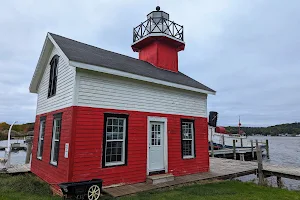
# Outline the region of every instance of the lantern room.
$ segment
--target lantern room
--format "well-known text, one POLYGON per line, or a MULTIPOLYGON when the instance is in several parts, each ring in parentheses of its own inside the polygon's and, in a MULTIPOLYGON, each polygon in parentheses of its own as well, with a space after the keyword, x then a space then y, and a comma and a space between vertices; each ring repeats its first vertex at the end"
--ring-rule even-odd
POLYGON ((147 20, 142 23, 133 29, 133 41, 132 48, 134 52, 139 52, 139 59, 149 62, 157 67, 175 72, 178 72, 178 51, 184 50, 185 46, 183 34, 183 26, 169 20, 169 14, 163 11, 161 11, 159 6, 157 6, 155 11, 150 12, 147 16, 147 20))

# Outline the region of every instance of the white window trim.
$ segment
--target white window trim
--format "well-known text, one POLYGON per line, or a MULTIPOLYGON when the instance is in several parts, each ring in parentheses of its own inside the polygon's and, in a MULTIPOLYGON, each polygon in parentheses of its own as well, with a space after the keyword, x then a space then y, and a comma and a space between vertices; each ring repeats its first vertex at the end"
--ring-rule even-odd
POLYGON ((125 160, 126 148, 125 150, 126 137, 127 123, 126 118, 120 117, 107 117, 106 119, 105 136, 105 153, 104 157, 105 161, 105 166, 107 167, 114 166, 123 165, 125 164, 125 160), (106 131, 108 124, 108 119, 120 119, 124 120, 123 123, 123 139, 115 139, 107 140, 107 129, 106 131), (109 142, 122 142, 122 161, 108 162, 107 163, 106 158, 107 144, 109 142))
MULTIPOLYGON (((41 151, 41 143, 42 139, 44 141, 45 132, 45 128, 46 120, 44 119, 45 120, 41 120, 40 123, 39 135, 38 146, 37 158, 40 160, 42 160, 42 155, 40 155, 41 151), (43 138, 42 136, 42 132, 44 131, 43 138), (44 130, 42 127, 43 123, 44 125, 44 130)), ((44 149, 44 146, 43 147, 44 149)))
MULTIPOLYGON (((183 159, 191 159, 195 158, 195 150, 193 149, 195 149, 194 145, 195 147, 194 134, 195 134, 194 131, 194 122, 191 122, 183 121, 181 124, 182 127, 182 123, 189 123, 191 124, 192 138, 190 139, 185 139, 183 136, 183 135, 182 136, 182 141, 192 141, 191 146, 192 147, 191 151, 192 155, 183 155, 183 159)), ((182 133, 181 133, 182 135, 184 133, 182 133)))
MULTIPOLYGON (((55 142, 59 142, 60 141, 59 139, 55 139, 56 124, 58 120, 62 120, 61 118, 57 118, 54 117, 53 121, 54 120, 52 132, 52 141, 51 150, 50 163, 53 165, 57 166, 57 161, 54 161, 54 151, 55 147, 54 149, 55 142)), ((59 136, 61 133, 61 126, 60 129, 59 136)), ((58 161, 58 158, 57 159, 58 161)))

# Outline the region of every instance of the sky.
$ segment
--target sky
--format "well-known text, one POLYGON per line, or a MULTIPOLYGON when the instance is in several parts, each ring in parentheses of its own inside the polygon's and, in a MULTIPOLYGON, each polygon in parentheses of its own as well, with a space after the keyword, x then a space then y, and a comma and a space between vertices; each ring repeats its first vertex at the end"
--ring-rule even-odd
MULTIPOLYGON (((300 116, 300 1, 296 0, 283 1, 279 0, 175 0, 159 0, 159 4, 162 10, 170 13, 170 19, 184 26, 184 34, 186 46, 185 50, 179 53, 179 70, 193 78, 217 91, 216 95, 208 96, 208 111, 217 111, 219 115, 218 124, 225 126, 236 126, 240 115, 242 126, 268 126, 277 124, 299 122, 300 116)), ((50 1, 38 0, 10 0, 1 3, 0 12, 0 67, 1 71, 0 82, 0 121, 12 122, 16 120, 20 123, 31 122, 35 121, 37 95, 29 93, 29 85, 39 57, 47 32, 51 32, 105 49, 138 58, 138 54, 131 51, 132 35, 132 29, 146 19, 146 15, 157 7, 157 0, 114 0, 64 1, 54 0, 50 1)))

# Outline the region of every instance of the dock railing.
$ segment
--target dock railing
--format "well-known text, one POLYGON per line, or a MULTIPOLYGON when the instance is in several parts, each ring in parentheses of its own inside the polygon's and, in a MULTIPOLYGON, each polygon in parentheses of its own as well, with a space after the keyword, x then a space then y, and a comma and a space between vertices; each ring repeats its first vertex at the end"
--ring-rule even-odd
POLYGON ((240 147, 237 146, 236 141, 238 140, 234 139, 232 140, 232 144, 227 144, 226 145, 226 141, 223 137, 223 145, 217 147, 217 149, 215 145, 214 147, 213 139, 213 135, 212 133, 210 140, 210 149, 209 153, 211 157, 216 157, 214 156, 221 157, 219 156, 227 157, 229 156, 225 156, 231 154, 232 157, 233 155, 233 159, 236 160, 237 158, 237 153, 239 156, 240 160, 245 160, 246 153, 249 161, 249 154, 251 154, 251 160, 255 160, 256 157, 257 159, 257 147, 260 147, 260 149, 264 148, 266 150, 266 154, 267 159, 270 159, 269 148, 269 142, 267 138, 265 141, 259 140, 250 140, 250 145, 249 147, 249 143, 243 145, 242 141, 240 147), (232 146, 232 148, 231 148, 227 146, 232 146))

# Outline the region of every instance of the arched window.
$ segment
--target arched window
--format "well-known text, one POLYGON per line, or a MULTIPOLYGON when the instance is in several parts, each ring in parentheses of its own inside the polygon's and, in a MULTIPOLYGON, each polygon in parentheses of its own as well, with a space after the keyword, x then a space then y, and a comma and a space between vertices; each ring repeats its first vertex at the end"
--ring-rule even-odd
POLYGON ((59 60, 59 56, 57 55, 56 55, 51 59, 50 66, 51 66, 50 69, 49 83, 48 92, 48 98, 49 98, 55 95, 56 94, 57 80, 58 68, 57 68, 59 60))

